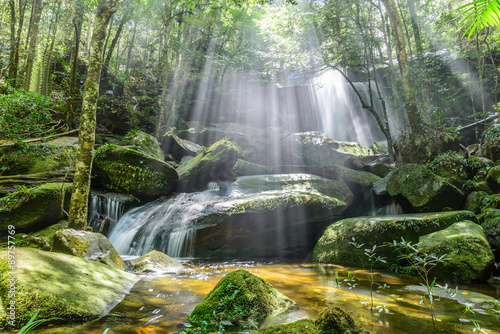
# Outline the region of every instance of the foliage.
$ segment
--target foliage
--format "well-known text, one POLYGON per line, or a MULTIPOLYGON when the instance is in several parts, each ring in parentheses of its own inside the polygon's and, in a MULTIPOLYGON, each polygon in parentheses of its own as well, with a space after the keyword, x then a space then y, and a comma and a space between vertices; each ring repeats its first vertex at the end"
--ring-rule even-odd
POLYGON ((463 35, 463 36, 467 35, 468 40, 473 35, 476 30, 480 30, 489 26, 500 26, 500 3, 496 0, 476 0, 462 6, 457 9, 464 17, 460 23, 467 26, 463 35))
POLYGON ((24 334, 30 332, 37 327, 43 323, 46 322, 59 319, 60 318, 40 319, 36 320, 37 316, 38 318, 39 311, 38 309, 28 322, 27 324, 22 327, 18 333, 19 334, 24 334))

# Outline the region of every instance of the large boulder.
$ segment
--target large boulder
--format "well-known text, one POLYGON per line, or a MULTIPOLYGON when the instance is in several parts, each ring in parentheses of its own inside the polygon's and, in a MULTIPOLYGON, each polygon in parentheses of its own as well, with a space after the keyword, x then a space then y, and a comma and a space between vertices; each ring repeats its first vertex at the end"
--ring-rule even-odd
POLYGON ((468 179, 467 171, 468 167, 468 162, 463 155, 453 151, 448 151, 448 152, 441 154, 433 159, 427 166, 433 173, 441 177, 458 188, 461 189, 463 182, 468 179))
POLYGON ((358 322, 353 319, 351 315, 341 308, 337 306, 333 306, 325 309, 316 317, 315 324, 319 330, 319 334, 369 334, 358 322))
POLYGON ((0 227, 1 233, 6 233, 8 226, 13 225, 17 233, 37 231, 57 222, 66 216, 63 207, 68 210, 72 187, 72 183, 50 183, 36 187, 18 191, 0 199, 0 227))
POLYGON ((496 193, 500 192, 500 166, 497 166, 490 169, 489 170, 487 175, 486 178, 487 183, 490 189, 496 193))
POLYGON ((481 226, 471 221, 464 221, 455 223, 447 228, 427 235, 421 236, 417 248, 419 252, 441 256, 446 256, 444 260, 432 271, 431 275, 443 279, 454 279, 465 283, 486 281, 490 277, 495 261, 493 254, 481 226))
POLYGON ((246 161, 242 159, 238 159, 235 165, 233 170, 233 174, 236 176, 240 176, 259 175, 268 174, 272 173, 273 169, 272 167, 262 165, 246 161))
POLYGON ((107 190, 123 193, 131 194, 135 196, 156 196, 167 195, 177 183, 178 175, 174 168, 168 164, 138 151, 114 145, 106 145, 99 148, 95 154, 93 166, 93 171, 97 174, 107 190))
POLYGON ((318 334, 319 332, 318 328, 315 324, 313 320, 307 319, 304 319, 293 322, 293 323, 278 325, 261 329, 253 333, 256 334, 318 334))
POLYGON ((454 223, 468 219, 475 220, 475 215, 468 211, 410 214, 387 216, 347 218, 331 224, 325 231, 314 248, 313 259, 316 262, 363 267, 364 249, 377 246, 376 253, 381 256, 386 257, 388 263, 377 262, 377 266, 387 268, 392 264, 407 265, 398 256, 399 254, 389 247, 382 247, 387 243, 391 243, 395 240, 400 242, 402 238, 413 243, 418 243, 419 237, 447 227, 454 223), (363 244, 363 247, 359 248, 352 244, 353 238, 357 244, 363 244))
POLYGON ((161 145, 162 149, 166 152, 173 158, 180 161, 184 156, 193 156, 203 149, 203 147, 192 141, 185 139, 180 138, 174 131, 169 131, 163 136, 161 145))
POLYGON ((232 142, 225 139, 215 143, 205 150, 198 154, 192 159, 186 162, 177 168, 179 176, 179 190, 204 190, 205 186, 209 181, 216 180, 224 180, 230 177, 235 164, 238 158, 238 151, 232 142))
POLYGON ((29 248, 16 248, 16 274, 12 276, 8 266, 8 250, 0 251, 0 303, 4 303, 0 309, 0 327, 6 326, 8 321, 7 315, 2 310, 6 310, 9 305, 5 303, 11 299, 7 296, 10 290, 11 277, 15 279, 16 300, 16 327, 20 327, 28 322, 35 312, 39 311, 38 319, 59 318, 58 322, 65 322, 86 321, 106 315, 128 292, 138 280, 138 276, 92 261, 64 254, 48 252, 29 248))
POLYGON ((121 140, 121 146, 127 147, 145 154, 150 156, 161 161, 164 161, 164 154, 156 138, 148 134, 141 131, 131 131, 121 140))
POLYGON ((487 239, 489 243, 498 262, 500 262, 500 209, 489 208, 484 210, 482 214, 478 217, 480 221, 487 239))
POLYGON ((184 269, 184 267, 181 263, 161 252, 154 250, 140 257, 134 259, 130 261, 130 265, 132 269, 137 272, 163 272, 161 273, 178 271, 184 269))
POLYGON ((111 243, 103 234, 86 231, 80 231, 72 229, 64 229, 56 232, 54 236, 52 251, 72 255, 101 263, 123 270, 126 268, 125 264, 111 243))
POLYGON ((496 123, 489 127, 487 131, 483 135, 481 142, 481 154, 485 157, 493 161, 497 161, 500 160, 500 124, 496 123))
POLYGON ((327 222, 341 215, 353 201, 353 194, 343 183, 307 174, 283 174, 240 177, 234 183, 228 196, 220 199, 206 209, 204 214, 196 219, 196 228, 194 256, 207 256, 219 258, 240 257, 271 257, 275 256, 303 258, 312 248, 319 232, 326 226, 327 222))
POLYGON ((440 211, 444 208, 461 209, 464 199, 464 195, 460 190, 444 179, 423 166, 414 164, 407 164, 396 167, 387 177, 387 183, 386 188, 389 195, 398 197, 400 203, 404 206, 406 210, 416 212, 427 212, 440 211))
POLYGON ((380 177, 371 173, 364 171, 359 171, 351 169, 346 167, 340 166, 307 166, 310 173, 324 177, 342 182, 348 186, 351 190, 356 193, 358 191, 365 192, 370 190, 376 182, 380 181, 382 179, 380 177))
POLYGON ((267 316, 282 313, 294 306, 294 302, 284 295, 276 290, 273 286, 247 271, 243 270, 238 270, 228 274, 221 279, 210 293, 206 296, 202 302, 195 307, 190 316, 200 319, 216 316, 222 321, 230 321, 236 329, 250 329, 254 326, 260 326, 267 316))

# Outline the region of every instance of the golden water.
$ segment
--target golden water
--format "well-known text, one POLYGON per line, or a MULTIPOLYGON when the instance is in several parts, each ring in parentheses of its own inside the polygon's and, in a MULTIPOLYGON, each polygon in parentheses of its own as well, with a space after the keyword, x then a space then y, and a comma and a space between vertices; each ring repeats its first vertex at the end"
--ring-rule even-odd
MULTIPOLYGON (((466 308, 454 300, 443 298, 434 302, 434 310, 438 320, 435 328, 432 324, 429 308, 424 304, 420 304, 422 293, 413 287, 419 286, 419 281, 401 277, 391 273, 375 273, 373 277, 377 284, 389 284, 390 288, 382 289, 376 285, 373 295, 374 306, 385 306, 389 313, 375 311, 370 313, 368 306, 363 306, 361 302, 369 302, 370 291, 369 272, 330 265, 320 266, 309 264, 295 264, 250 261, 246 262, 231 261, 215 263, 191 262, 187 263, 188 271, 181 273, 158 276, 145 276, 134 287, 124 300, 115 307, 107 317, 89 323, 60 326, 52 326, 36 330, 35 333, 102 333, 109 327, 108 333, 163 333, 180 332, 186 321, 185 313, 189 313, 226 273, 239 269, 245 269, 262 278, 297 303, 297 309, 280 317, 269 319, 264 326, 290 322, 303 318, 314 318, 325 307, 335 305, 343 307, 371 333, 473 333, 474 327, 471 320, 475 321, 487 333, 500 333, 500 315, 477 311, 473 314, 469 313, 462 325, 459 320, 460 312, 466 308), (352 273, 358 285, 352 290, 343 280, 347 278, 348 272, 352 273), (342 284, 336 288, 335 275, 342 284)), ((500 298, 500 291, 496 291, 491 285, 467 287, 468 291, 475 291, 490 295, 495 298, 500 298)))

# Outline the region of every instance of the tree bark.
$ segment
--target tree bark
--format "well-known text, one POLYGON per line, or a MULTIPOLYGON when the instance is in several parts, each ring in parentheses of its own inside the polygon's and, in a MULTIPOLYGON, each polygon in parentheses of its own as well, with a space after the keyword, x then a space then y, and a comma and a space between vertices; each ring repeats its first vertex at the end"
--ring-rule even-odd
POLYGON ((126 70, 129 74, 130 72, 130 64, 132 51, 135 41, 136 32, 137 28, 137 24, 138 23, 134 22, 134 25, 132 37, 128 50, 126 65, 126 70))
POLYGON ((123 30, 125 24, 128 20, 130 12, 126 12, 123 16, 121 20, 116 33, 112 41, 108 52, 107 52, 105 60, 103 66, 103 71, 106 73, 108 69, 111 58, 114 50, 120 37, 123 30))
POLYGON ((423 55, 423 50, 422 41, 420 33, 420 29, 418 23, 418 18, 415 6, 415 0, 408 0, 407 2, 410 15, 413 32, 414 37, 416 46, 417 54, 419 57, 423 55))
POLYGON ((15 0, 9 0, 10 16, 10 44, 9 67, 9 80, 14 86, 17 75, 17 66, 15 66, 15 54, 17 42, 16 37, 16 9, 15 0))
POLYGON ((389 14, 389 17, 394 35, 397 55, 399 66, 403 81, 403 87, 406 109, 410 125, 412 131, 418 131, 422 126, 422 120, 418 111, 414 96, 415 88, 412 83, 410 75, 403 30, 400 17, 394 0, 382 0, 389 14))
POLYGON ((35 61, 37 44, 38 40, 39 26, 42 10, 42 0, 35 0, 33 6, 33 16, 31 22, 30 36, 30 40, 26 64, 25 75, 25 90, 29 91, 30 89, 33 67, 35 61))
POLYGON ((88 72, 83 95, 83 99, 82 110, 80 118, 79 145, 75 166, 75 172, 68 221, 68 227, 76 229, 85 229, 87 226, 88 202, 88 198, 90 190, 90 180, 95 140, 96 117, 97 101, 99 94, 99 86, 103 59, 104 41, 106 37, 107 26, 112 16, 116 11, 120 0, 100 0, 95 18, 91 44, 90 58, 88 68, 88 72))

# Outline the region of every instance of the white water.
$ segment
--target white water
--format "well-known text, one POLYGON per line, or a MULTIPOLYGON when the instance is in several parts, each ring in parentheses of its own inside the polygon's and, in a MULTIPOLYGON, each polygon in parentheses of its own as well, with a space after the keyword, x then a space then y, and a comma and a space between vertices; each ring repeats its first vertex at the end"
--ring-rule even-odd
POLYGON ((159 250, 172 257, 191 257, 193 253, 193 244, 196 233, 194 222, 199 217, 219 198, 218 191, 208 190, 203 192, 193 193, 181 193, 170 199, 163 198, 131 210, 124 215, 110 233, 109 240, 121 255, 142 255, 154 250, 159 250))
POLYGON ((92 191, 91 194, 91 200, 89 208, 88 222, 89 226, 95 228, 98 221, 105 217, 109 219, 111 226, 115 225, 123 215, 125 207, 125 203, 130 201, 130 197, 125 195, 113 193, 106 193, 102 192, 92 191))

